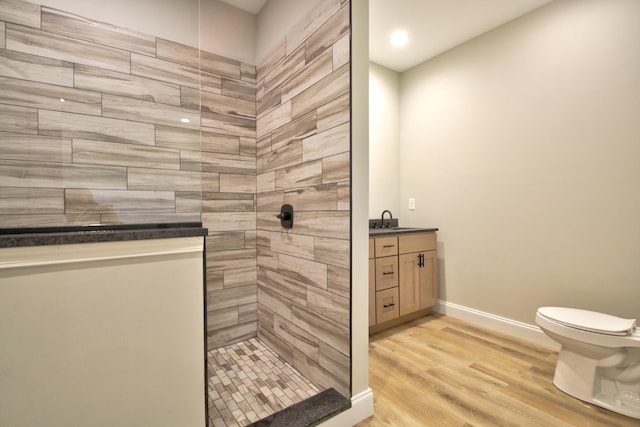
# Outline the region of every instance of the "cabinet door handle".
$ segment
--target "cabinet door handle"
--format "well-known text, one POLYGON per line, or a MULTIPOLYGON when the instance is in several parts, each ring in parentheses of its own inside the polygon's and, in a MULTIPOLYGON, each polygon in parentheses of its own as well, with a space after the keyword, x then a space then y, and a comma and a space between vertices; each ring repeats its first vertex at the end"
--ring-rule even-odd
POLYGON ((419 254, 418 257, 418 266, 420 267, 424 267, 424 254, 419 254))
POLYGON ((387 308, 394 307, 395 305, 395 303, 391 303, 389 304, 385 304, 384 303, 383 308, 387 308))
POLYGON ((383 245, 383 248, 391 248, 395 247, 395 245, 383 245))
POLYGON ((392 275, 395 273, 392 271, 390 272, 384 272, 381 274, 386 275, 392 275))

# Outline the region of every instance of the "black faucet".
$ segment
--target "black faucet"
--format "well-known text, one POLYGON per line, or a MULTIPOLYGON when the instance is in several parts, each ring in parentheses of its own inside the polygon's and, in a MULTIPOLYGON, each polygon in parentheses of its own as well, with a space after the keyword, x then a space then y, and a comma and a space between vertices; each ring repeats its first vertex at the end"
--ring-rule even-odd
MULTIPOLYGON (((385 228, 384 223, 384 219, 385 213, 389 213, 389 219, 393 219, 393 217, 391 211, 387 210, 385 210, 382 212, 381 221, 381 228, 385 228)), ((388 221, 386 228, 389 228, 390 226, 390 225, 388 221)))

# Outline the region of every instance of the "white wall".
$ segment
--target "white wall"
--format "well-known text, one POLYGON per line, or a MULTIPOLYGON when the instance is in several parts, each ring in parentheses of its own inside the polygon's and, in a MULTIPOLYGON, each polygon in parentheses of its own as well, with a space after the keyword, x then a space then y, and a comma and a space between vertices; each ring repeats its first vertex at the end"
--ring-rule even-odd
POLYGON ((536 308, 545 305, 564 305, 607 312, 615 315, 640 318, 640 68, 640 2, 636 0, 559 0, 404 73, 401 77, 401 110, 400 191, 402 200, 415 196, 417 209, 411 213, 402 202, 400 216, 406 225, 440 227, 441 296, 444 300, 519 321, 533 323, 536 308))
POLYGON ((380 217, 383 210, 388 209, 397 217, 400 211, 399 174, 399 143, 400 131, 399 126, 400 74, 375 63, 369 63, 369 97, 370 101, 369 116, 370 121, 369 144, 369 159, 371 166, 369 170, 369 218, 374 219, 380 217))

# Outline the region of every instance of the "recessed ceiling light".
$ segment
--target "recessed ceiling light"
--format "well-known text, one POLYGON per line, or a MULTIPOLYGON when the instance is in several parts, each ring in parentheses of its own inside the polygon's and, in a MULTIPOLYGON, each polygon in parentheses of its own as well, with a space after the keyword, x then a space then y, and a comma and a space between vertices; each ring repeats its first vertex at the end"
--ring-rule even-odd
POLYGON ((408 36, 406 32, 402 30, 398 30, 391 34, 390 41, 392 45, 398 47, 402 47, 406 45, 408 41, 408 36))

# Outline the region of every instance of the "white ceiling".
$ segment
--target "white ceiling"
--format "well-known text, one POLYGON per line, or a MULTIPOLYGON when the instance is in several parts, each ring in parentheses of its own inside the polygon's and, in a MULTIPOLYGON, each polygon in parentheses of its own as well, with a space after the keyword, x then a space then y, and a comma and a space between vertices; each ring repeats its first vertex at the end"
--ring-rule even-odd
POLYGON ((398 72, 404 71, 479 35, 510 21, 554 0, 369 0, 369 56, 371 61, 398 72), (389 36, 397 29, 403 29, 408 33, 409 43, 402 48, 394 48, 389 42, 389 36))
MULTIPOLYGON (((512 20, 554 0, 369 0, 369 56, 371 61, 398 72, 404 71, 475 37, 512 20), (402 48, 394 48, 389 42, 390 35, 397 29, 403 29, 409 34, 409 43, 402 48)), ((257 15, 267 0, 220 0, 257 15)))

